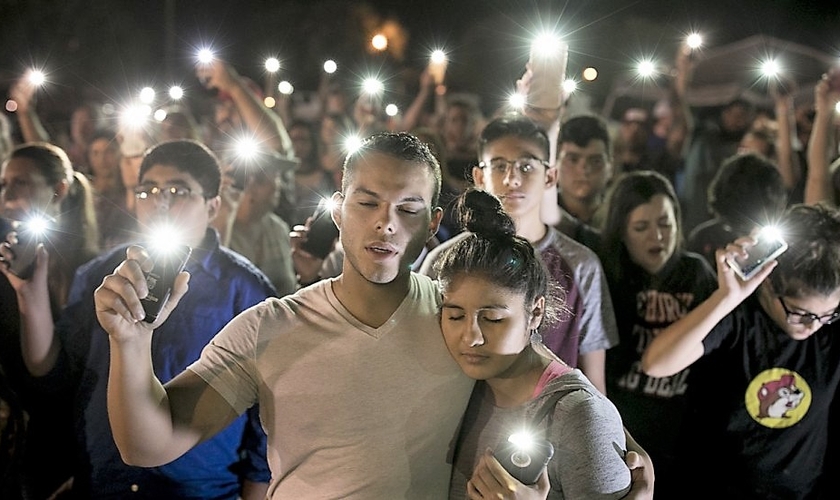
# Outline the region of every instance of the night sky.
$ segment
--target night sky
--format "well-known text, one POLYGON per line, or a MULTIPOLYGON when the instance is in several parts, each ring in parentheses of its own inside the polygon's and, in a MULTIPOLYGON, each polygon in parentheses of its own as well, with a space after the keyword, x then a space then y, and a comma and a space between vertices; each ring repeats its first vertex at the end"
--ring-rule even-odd
POLYGON ((372 70, 392 79, 393 99, 407 105, 416 87, 416 76, 426 63, 430 49, 443 45, 451 54, 447 82, 451 91, 478 92, 487 107, 497 104, 523 70, 527 58, 529 39, 539 26, 553 26, 563 33, 571 47, 569 69, 572 73, 592 64, 601 72, 598 80, 586 88, 596 102, 603 99, 614 79, 629 70, 633 59, 648 55, 671 61, 677 43, 690 28, 704 32, 709 48, 760 33, 797 42, 840 57, 840 9, 828 5, 832 2, 752 0, 654 1, 623 2, 602 0, 532 1, 427 0, 354 2, 333 0, 249 1, 190 0, 150 1, 115 0, 61 1, 34 0, 0 0, 0 48, 0 91, 5 93, 10 81, 34 64, 45 68, 51 83, 41 101, 56 107, 84 97, 115 101, 146 84, 162 87, 175 82, 196 86, 191 67, 197 46, 211 44, 242 73, 260 82, 263 77, 262 62, 267 55, 278 55, 284 64, 280 77, 290 79, 300 91, 316 88, 322 61, 329 56, 340 62, 339 76, 350 84, 372 70), (407 36, 404 54, 375 55, 364 51, 370 32, 388 20, 396 21, 407 36))

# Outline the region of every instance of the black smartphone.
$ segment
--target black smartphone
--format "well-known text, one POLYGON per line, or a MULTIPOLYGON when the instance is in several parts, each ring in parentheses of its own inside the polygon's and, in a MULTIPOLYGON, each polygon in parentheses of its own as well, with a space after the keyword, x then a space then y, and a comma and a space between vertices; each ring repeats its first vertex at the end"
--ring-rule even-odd
POLYGON ((338 230, 331 217, 330 212, 325 204, 322 202, 313 214, 306 240, 301 246, 303 250, 321 259, 325 259, 334 247, 334 243, 339 234, 338 230))
POLYGON ((747 250, 748 254, 746 258, 727 259, 727 263, 744 281, 749 280, 768 264, 774 260, 788 248, 787 244, 777 231, 764 229, 757 234, 757 244, 747 250))
POLYGON ((50 223, 47 219, 35 217, 27 221, 8 221, 2 224, 7 237, 9 231, 15 231, 17 242, 9 246, 15 257, 9 262, 9 270, 16 275, 23 279, 28 279, 32 276, 35 266, 37 244, 47 241, 50 223))
POLYGON ((512 436, 508 440, 502 443, 494 452, 495 457, 509 474, 525 485, 532 485, 536 483, 542 471, 550 461, 554 453, 554 446, 546 439, 530 440, 525 444, 512 436))
POLYGON ((151 251, 151 257, 154 263, 153 268, 145 275, 148 288, 148 295, 141 302, 146 314, 144 321, 148 323, 153 323, 169 297, 177 275, 184 269, 191 254, 191 248, 185 245, 178 245, 174 248, 163 250, 151 251))

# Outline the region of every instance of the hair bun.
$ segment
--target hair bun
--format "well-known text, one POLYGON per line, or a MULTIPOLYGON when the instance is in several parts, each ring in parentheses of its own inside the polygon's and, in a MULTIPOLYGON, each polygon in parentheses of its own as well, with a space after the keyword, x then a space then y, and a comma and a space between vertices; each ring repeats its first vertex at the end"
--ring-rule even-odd
POLYGON ((517 233, 513 221, 504 210, 499 199, 486 191, 470 188, 459 197, 456 207, 456 218, 465 230, 487 238, 510 237, 517 233))

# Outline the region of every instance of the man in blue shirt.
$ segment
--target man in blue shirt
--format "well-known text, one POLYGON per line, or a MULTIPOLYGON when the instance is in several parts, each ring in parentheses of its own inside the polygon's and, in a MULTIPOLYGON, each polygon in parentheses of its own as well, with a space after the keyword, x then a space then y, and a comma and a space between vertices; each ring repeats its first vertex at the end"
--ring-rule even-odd
MULTIPOLYGON (((45 391, 74 390, 75 422, 79 457, 72 490, 81 498, 188 498, 215 499, 264 498, 270 474, 265 458, 265 437, 258 419, 258 410, 254 407, 221 432, 172 463, 152 468, 132 467, 124 464, 114 443, 106 407, 109 354, 108 336, 96 321, 93 293, 104 277, 125 259, 126 247, 118 248, 82 266, 76 275, 65 311, 54 326, 46 311, 46 252, 40 248, 37 269, 30 281, 23 281, 5 271, 17 292, 24 324, 23 354, 29 370, 45 391)), ((135 189, 137 217, 146 243, 162 236, 155 229, 166 224, 180 241, 193 249, 186 267, 191 276, 190 291, 164 326, 149 336, 154 373, 162 380, 169 380, 198 358, 202 349, 221 327, 240 312, 275 294, 266 277, 243 257, 219 246, 217 233, 207 226, 219 210, 220 169, 216 158, 204 146, 192 141, 173 141, 158 145, 147 153, 140 168, 139 183, 135 189)))

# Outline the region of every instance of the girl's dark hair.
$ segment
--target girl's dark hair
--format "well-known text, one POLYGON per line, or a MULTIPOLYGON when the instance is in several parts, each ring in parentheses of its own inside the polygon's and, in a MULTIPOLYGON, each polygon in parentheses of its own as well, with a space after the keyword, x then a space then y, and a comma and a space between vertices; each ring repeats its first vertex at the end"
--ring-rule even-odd
POLYGON ((60 209, 60 227, 55 236, 54 246, 61 251, 50 253, 57 258, 50 259, 50 284, 63 299, 78 266, 98 255, 99 232, 94 207, 93 189, 87 178, 79 172, 74 171, 67 155, 61 148, 48 143, 27 143, 13 149, 8 159, 21 158, 29 159, 50 186, 54 186, 65 180, 68 184, 67 196, 63 199, 60 209))
POLYGON ((655 171, 636 171, 619 175, 607 197, 606 206, 606 216, 602 225, 602 246, 599 254, 607 276, 614 282, 620 282, 624 272, 630 263, 630 258, 624 243, 624 235, 627 229, 629 215, 635 208, 648 202, 656 195, 663 195, 670 199, 673 205, 676 224, 674 234, 677 244, 675 255, 682 245, 681 215, 679 203, 673 187, 668 179, 655 171))
POLYGON ((778 259, 778 265, 769 277, 775 293, 784 296, 799 298, 815 294, 827 296, 840 289, 840 211, 835 208, 822 205, 809 206, 805 205, 793 205, 784 215, 780 225, 789 247, 778 259))
POLYGON ((460 195, 456 202, 455 209, 456 218, 469 234, 444 252, 434 265, 434 270, 442 288, 446 288, 454 277, 463 274, 482 277, 495 284, 524 295, 526 304, 530 304, 541 295, 547 299, 542 326, 548 325, 564 311, 564 292, 556 285, 551 282, 544 264, 530 243, 524 238, 517 236, 513 220, 506 214, 498 198, 484 191, 471 188, 460 195))

